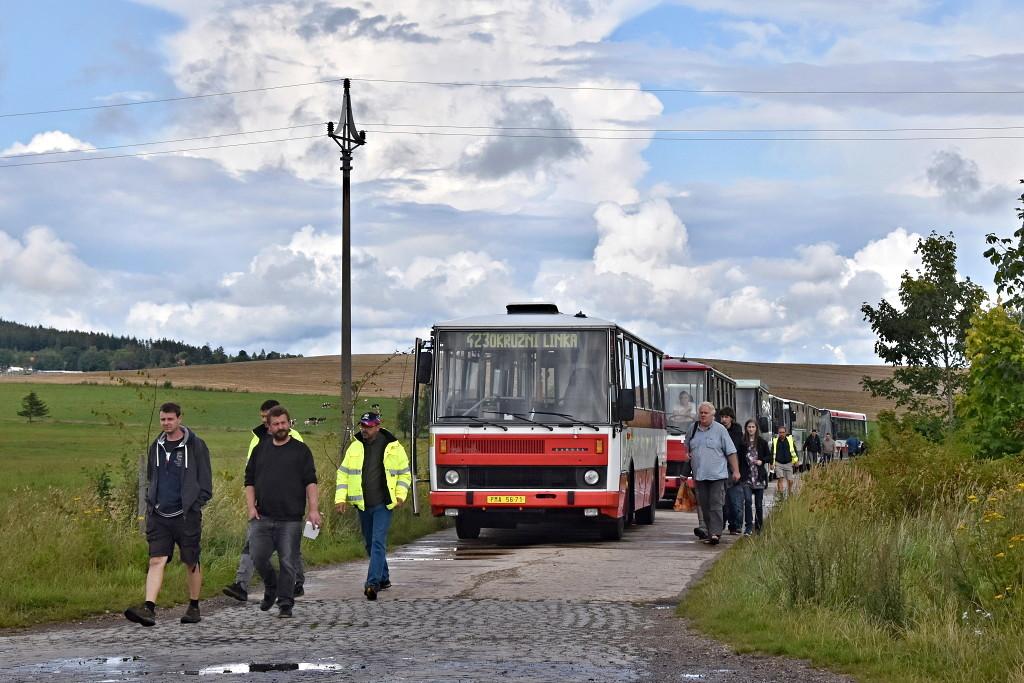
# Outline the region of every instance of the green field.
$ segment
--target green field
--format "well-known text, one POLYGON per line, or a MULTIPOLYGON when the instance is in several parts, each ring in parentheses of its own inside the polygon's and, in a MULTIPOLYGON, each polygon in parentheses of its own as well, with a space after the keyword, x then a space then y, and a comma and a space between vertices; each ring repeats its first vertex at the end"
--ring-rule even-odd
MULTIPOLYGON (((167 400, 183 406, 183 422, 201 436, 210 448, 214 470, 242 470, 251 429, 259 423, 259 406, 267 397, 279 400, 297 421, 297 428, 317 455, 325 455, 328 448, 336 452, 339 414, 338 397, 310 395, 274 395, 152 387, 0 383, 0 500, 15 487, 40 488, 78 486, 90 479, 90 472, 116 465, 124 454, 136 459, 158 434, 157 407, 167 400), (50 416, 31 424, 17 415, 23 397, 33 390, 50 408, 50 416), (306 417, 328 417, 327 421, 315 426, 303 426, 306 417), (331 402, 332 408, 321 408, 323 402, 331 402)), ((368 410, 371 403, 381 403, 386 427, 401 435, 395 424, 397 399, 376 398, 359 400, 359 410, 368 410)))
MULTIPOLYGON (((183 422, 198 433, 210 446, 214 475, 214 498, 204 510, 202 557, 205 596, 219 594, 221 587, 232 581, 246 527, 242 477, 251 428, 258 423, 258 407, 268 395, 148 387, 0 384, 0 545, 9 551, 0 554, 0 628, 71 619, 108 611, 116 613, 141 600, 147 563, 146 544, 136 516, 137 462, 157 431, 156 409, 163 401, 174 401, 183 406, 183 422), (33 389, 49 407, 51 416, 31 424, 16 415, 23 396, 33 389)), ((322 402, 338 403, 333 396, 275 395, 291 412, 314 454, 320 481, 320 510, 327 513, 321 535, 315 542, 303 541, 303 554, 308 566, 362 557, 364 552, 354 513, 339 516, 333 513, 334 473, 338 460, 338 408, 320 408, 322 402), (329 418, 321 425, 305 427, 301 420, 312 416, 329 418)), ((406 505, 395 516, 389 541, 397 545, 440 528, 445 522, 426 515, 415 517, 406 505)), ((167 606, 186 599, 182 566, 174 561, 168 571, 159 603, 167 606)), ((397 399, 372 399, 381 405, 386 427, 393 427, 397 399)), ((358 410, 369 409, 370 400, 357 402, 358 410)), ((420 484, 421 500, 428 494, 420 484)))

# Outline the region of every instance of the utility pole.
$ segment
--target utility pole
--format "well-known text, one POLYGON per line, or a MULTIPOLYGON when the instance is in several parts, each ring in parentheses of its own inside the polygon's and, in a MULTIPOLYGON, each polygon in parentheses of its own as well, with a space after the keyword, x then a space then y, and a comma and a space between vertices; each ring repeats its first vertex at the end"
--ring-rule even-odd
POLYGON ((365 144, 366 137, 365 132, 356 130, 352 111, 350 93, 350 80, 346 77, 343 82, 344 89, 341 116, 338 123, 340 131, 335 133, 335 123, 331 120, 327 125, 327 135, 336 142, 341 151, 341 170, 343 174, 342 271, 341 332, 341 424, 342 430, 341 457, 343 457, 352 436, 353 419, 351 337, 351 215, 350 178, 352 153, 355 148, 365 144))

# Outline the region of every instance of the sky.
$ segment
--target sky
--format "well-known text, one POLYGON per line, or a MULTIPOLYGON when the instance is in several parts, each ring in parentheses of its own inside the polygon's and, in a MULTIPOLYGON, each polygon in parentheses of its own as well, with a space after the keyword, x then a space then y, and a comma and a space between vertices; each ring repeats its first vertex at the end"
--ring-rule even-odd
POLYGON ((241 349, 321 355, 340 352, 341 178, 337 149, 323 123, 341 118, 341 77, 351 77, 354 118, 368 140, 354 155, 352 258, 353 352, 405 351, 436 322, 502 312, 508 302, 539 300, 617 322, 672 354, 772 362, 875 363, 874 336, 859 310, 864 302, 895 301, 902 272, 920 267, 914 246, 932 231, 956 236, 960 273, 992 291, 992 268, 982 256, 987 232, 1008 236, 1019 226, 1014 211, 1024 172, 1024 58, 1019 39, 1024 7, 1014 1, 820 0, 756 3, 733 0, 465 0, 458 2, 283 0, 98 0, 82 4, 53 0, 10 4, 0 29, 0 319, 241 349))

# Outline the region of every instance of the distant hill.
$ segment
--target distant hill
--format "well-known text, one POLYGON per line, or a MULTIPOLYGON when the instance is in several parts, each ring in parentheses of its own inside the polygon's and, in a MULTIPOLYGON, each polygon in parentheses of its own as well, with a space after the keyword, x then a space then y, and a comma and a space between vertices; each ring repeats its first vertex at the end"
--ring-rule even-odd
POLYGON ((209 345, 199 347, 168 339, 143 340, 133 337, 26 325, 0 319, 0 371, 13 367, 30 368, 42 371, 78 371, 87 372, 121 370, 130 370, 188 365, 220 364, 241 361, 288 358, 297 356, 260 350, 259 355, 242 350, 231 356, 221 347, 212 350, 209 345))
MULTIPOLYGON (((875 365, 825 365, 745 362, 709 359, 705 360, 735 379, 762 379, 776 395, 808 402, 816 406, 867 413, 873 420, 880 409, 893 409, 891 402, 874 398, 860 389, 859 381, 862 376, 887 377, 891 375, 892 367, 875 365)), ((196 386, 272 393, 333 394, 340 392, 340 356, 319 356, 283 360, 169 368, 150 371, 148 381, 170 381, 175 386, 196 386)), ((358 354, 353 356, 353 378, 367 381, 361 395, 399 397, 412 393, 412 354, 358 354)), ((118 377, 128 381, 145 381, 136 373, 92 373, 86 376, 38 375, 19 377, 15 381, 74 383, 84 381, 111 383, 118 377)))

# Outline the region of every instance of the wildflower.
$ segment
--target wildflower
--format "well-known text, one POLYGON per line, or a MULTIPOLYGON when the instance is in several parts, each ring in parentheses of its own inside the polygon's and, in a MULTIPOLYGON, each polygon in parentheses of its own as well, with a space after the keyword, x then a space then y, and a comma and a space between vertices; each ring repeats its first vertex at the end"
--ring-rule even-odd
POLYGON ((994 596, 994 599, 997 600, 1001 600, 1005 599, 1006 596, 1005 595, 1001 593, 994 596))
POLYGON ((1005 557, 1005 552, 1000 552, 994 555, 994 557, 998 559, 1001 559, 1005 557))
POLYGON ((82 499, 78 496, 75 496, 71 499, 74 501, 78 501, 82 499))
MULTIPOLYGON (((976 503, 978 501, 978 497, 977 496, 972 494, 968 496, 967 500, 972 503, 976 503)), ((1020 490, 1024 490, 1024 484, 1018 486, 1022 489, 1020 490)))
POLYGON ((1019 482, 1016 487, 1018 491, 1024 491, 1024 482, 1019 482))
POLYGON ((1009 538, 1010 542, 1015 543, 1024 542, 1024 534, 1017 534, 1009 538))

